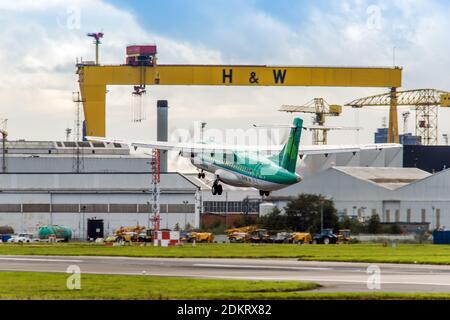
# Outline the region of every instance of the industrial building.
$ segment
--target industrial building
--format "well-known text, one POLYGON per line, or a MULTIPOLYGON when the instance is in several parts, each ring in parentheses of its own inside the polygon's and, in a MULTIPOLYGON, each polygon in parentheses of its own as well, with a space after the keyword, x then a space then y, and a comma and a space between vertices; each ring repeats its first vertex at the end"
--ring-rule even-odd
MULTIPOLYGON (((150 225, 151 211, 151 156, 144 154, 132 152, 127 145, 119 143, 51 141, 7 141, 3 167, 4 172, 0 177, 0 225, 10 225, 18 232, 36 233, 39 227, 46 224, 66 225, 72 229, 75 238, 88 239, 88 224, 92 221, 101 225, 101 232, 106 235, 122 226, 137 225, 150 225)), ((297 170, 305 179, 300 183, 273 193, 271 199, 282 209, 290 197, 303 193, 314 193, 326 195, 334 200, 339 213, 363 219, 374 213, 379 214, 383 222, 429 222, 432 227, 450 226, 450 201, 445 191, 450 189, 448 176, 450 172, 444 171, 435 175, 417 168, 403 168, 405 153, 405 148, 426 148, 422 146, 406 146, 391 149, 369 150, 330 155, 308 155, 298 163, 297 170)), ((160 184, 160 228, 169 228, 190 226, 200 228, 202 215, 225 216, 224 221, 230 222, 230 216, 242 214, 258 214, 261 200, 258 190, 251 188, 241 188, 225 185, 223 195, 211 195, 212 178, 200 179, 197 174, 186 174, 162 172, 160 184)))
MULTIPOLYGON (((151 184, 150 157, 146 155, 139 155, 130 154, 130 149, 125 145, 115 143, 91 142, 7 142, 8 151, 5 161, 5 173, 0 175, 0 225, 10 225, 18 232, 36 233, 39 227, 46 224, 58 224, 67 226, 73 230, 74 238, 87 239, 88 222, 91 220, 101 224, 101 233, 108 234, 121 226, 138 225, 149 226, 151 214, 150 204, 151 198, 149 193, 151 184)), ((160 200, 161 228, 173 228, 178 224, 181 228, 186 225, 199 226, 199 210, 198 187, 179 173, 162 173, 160 184, 160 200)))
POLYGON ((399 147, 379 150, 362 150, 359 152, 348 152, 320 155, 308 155, 302 158, 302 161, 298 161, 296 171, 304 178, 315 175, 317 173, 336 166, 343 167, 387 167, 398 168, 403 167, 403 149, 400 145, 399 147))
POLYGON ((351 216, 355 216, 363 220, 373 214, 378 214, 383 222, 430 223, 430 228, 450 227, 450 199, 448 195, 450 188, 450 170, 446 170, 434 175, 416 168, 384 168, 362 167, 333 167, 317 174, 300 183, 274 193, 273 197, 280 209, 284 207, 290 196, 306 193, 321 194, 333 200, 339 213, 351 216))

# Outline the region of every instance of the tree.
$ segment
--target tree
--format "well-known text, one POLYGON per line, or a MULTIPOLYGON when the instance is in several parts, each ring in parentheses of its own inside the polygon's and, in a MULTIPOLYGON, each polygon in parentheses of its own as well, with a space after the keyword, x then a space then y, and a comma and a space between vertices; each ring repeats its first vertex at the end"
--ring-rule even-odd
POLYGON ((285 230, 286 228, 286 215, 282 215, 280 210, 276 207, 267 215, 261 217, 257 220, 257 224, 263 228, 270 230, 285 230))
POLYGON ((339 229, 347 229, 351 230, 351 233, 356 234, 357 234, 361 233, 365 231, 365 225, 358 220, 359 219, 348 217, 350 216, 345 216, 341 222, 339 224, 339 229))
POLYGON ((380 219, 378 215, 379 214, 373 214, 369 219, 367 223, 367 231, 372 234, 377 234, 381 233, 382 229, 380 219))
POLYGON ((238 219, 234 222, 234 227, 238 228, 252 225, 256 224, 257 219, 253 216, 246 214, 243 215, 243 216, 238 219))
POLYGON ((339 229, 337 211, 332 200, 326 199, 323 195, 307 194, 300 194, 298 197, 288 202, 285 208, 286 214, 286 226, 295 231, 307 231, 313 233, 321 232, 321 211, 323 214, 323 228, 339 229))
POLYGON ((383 230, 387 233, 390 234, 401 234, 403 233, 403 229, 397 224, 393 224, 388 226, 383 230))

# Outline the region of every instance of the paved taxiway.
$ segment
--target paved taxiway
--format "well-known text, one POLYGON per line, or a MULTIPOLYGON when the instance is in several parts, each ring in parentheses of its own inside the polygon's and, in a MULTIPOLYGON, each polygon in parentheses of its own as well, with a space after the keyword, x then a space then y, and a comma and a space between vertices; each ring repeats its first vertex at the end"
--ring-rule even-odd
MULTIPOLYGON (((83 273, 106 274, 174 276, 207 278, 266 280, 291 280, 317 282, 325 286, 318 291, 325 292, 363 292, 372 291, 367 288, 368 273, 366 268, 371 264, 363 263, 316 262, 305 262, 288 259, 239 259, 159 258, 97 257, 26 256, 0 256, 0 270, 9 271, 65 272, 69 265, 78 265, 83 273)), ((381 289, 375 291, 390 292, 410 292, 433 293, 450 292, 450 266, 389 264, 376 264, 380 269, 381 289)))

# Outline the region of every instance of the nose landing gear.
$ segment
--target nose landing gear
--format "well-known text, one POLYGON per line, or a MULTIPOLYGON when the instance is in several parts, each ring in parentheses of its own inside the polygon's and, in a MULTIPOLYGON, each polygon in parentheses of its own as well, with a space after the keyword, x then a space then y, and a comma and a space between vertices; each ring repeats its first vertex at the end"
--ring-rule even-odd
POLYGON ((201 179, 205 179, 205 173, 202 171, 198 173, 198 178, 201 179))

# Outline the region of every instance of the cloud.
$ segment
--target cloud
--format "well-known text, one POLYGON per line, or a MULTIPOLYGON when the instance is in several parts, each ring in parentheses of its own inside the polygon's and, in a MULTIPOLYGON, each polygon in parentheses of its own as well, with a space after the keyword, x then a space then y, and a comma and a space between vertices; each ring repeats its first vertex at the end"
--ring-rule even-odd
MULTIPOLYGON (((125 58, 125 45, 135 42, 155 42, 159 44, 162 61, 169 61, 181 63, 220 63, 220 53, 198 45, 176 41, 152 34, 142 29, 131 14, 101 1, 81 1, 69 0, 47 1, 25 1, 0 1, 0 13, 2 17, 0 21, 0 66, 2 70, 0 77, 0 103, 2 107, 2 117, 9 118, 10 138, 45 139, 63 139, 66 126, 73 126, 75 105, 72 101, 72 92, 78 90, 75 65, 76 59, 82 57, 86 60, 92 60, 94 49, 91 40, 86 37, 86 32, 105 30, 105 37, 100 53, 102 63, 109 64, 123 63, 125 58)), ((126 97, 129 104, 129 90, 126 97)))
MULTIPOLYGON (((100 0, 88 1, 63 0, 45 1, 0 1, 0 68, 0 103, 3 107, 2 116, 10 119, 9 126, 12 138, 43 139, 63 139, 66 126, 73 126, 75 107, 71 100, 72 92, 76 90, 75 57, 93 60, 94 47, 91 40, 86 37, 86 32, 103 31, 105 36, 100 53, 101 62, 105 64, 124 63, 126 45, 134 43, 154 43, 158 45, 160 63, 189 63, 202 64, 213 63, 323 65, 391 65, 395 45, 397 64, 404 66, 404 88, 433 87, 445 89, 450 87, 450 78, 446 73, 449 63, 447 32, 450 23, 445 15, 449 5, 428 1, 350 1, 328 2, 326 6, 309 7, 300 22, 286 22, 259 8, 256 2, 233 2, 220 10, 210 10, 211 24, 204 27, 208 36, 199 40, 187 34, 186 39, 177 39, 145 30, 131 13, 100 0), (376 10, 367 10, 374 5, 376 10)), ((137 124, 131 124, 131 87, 111 87, 107 97, 107 131, 109 136, 147 140, 155 138, 155 105, 157 99, 168 99, 170 106, 170 128, 190 128, 193 122, 200 119, 208 121, 208 126, 221 129, 230 128, 249 128, 251 124, 272 122, 285 123, 291 121, 291 115, 279 113, 277 108, 282 104, 302 104, 316 97, 322 97, 331 103, 343 104, 355 98, 383 92, 383 88, 263 88, 189 87, 150 87, 146 98, 147 120, 137 124)), ((346 110, 341 117, 326 119, 329 124, 359 125, 365 127, 358 140, 353 132, 337 132, 330 135, 330 142, 372 142, 372 132, 381 125, 382 118, 388 115, 387 109, 346 110)), ((304 138, 305 143, 311 143, 308 133, 304 138)), ((302 116, 310 123, 309 114, 302 116)), ((293 11, 298 9, 293 1, 293 11)))

